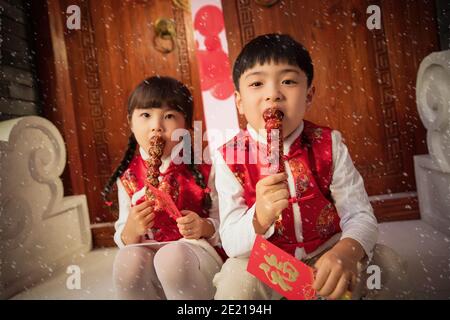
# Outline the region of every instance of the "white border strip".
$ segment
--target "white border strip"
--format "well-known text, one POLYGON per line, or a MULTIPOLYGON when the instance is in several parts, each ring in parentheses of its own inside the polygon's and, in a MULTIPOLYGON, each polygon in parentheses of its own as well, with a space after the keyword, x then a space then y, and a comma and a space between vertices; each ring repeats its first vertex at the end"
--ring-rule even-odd
POLYGON ((417 192, 402 192, 404 193, 385 194, 381 195, 377 195, 369 196, 369 199, 371 202, 376 201, 391 200, 404 198, 417 197, 417 192))
POLYGON ((105 223, 101 223, 91 224, 90 227, 92 229, 100 228, 104 227, 108 227, 110 226, 114 227, 115 222, 103 222, 105 223))

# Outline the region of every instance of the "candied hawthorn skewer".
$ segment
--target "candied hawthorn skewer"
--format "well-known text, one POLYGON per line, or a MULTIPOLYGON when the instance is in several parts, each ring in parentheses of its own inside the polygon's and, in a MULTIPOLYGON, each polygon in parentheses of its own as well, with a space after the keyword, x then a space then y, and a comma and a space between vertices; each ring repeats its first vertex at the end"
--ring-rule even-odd
POLYGON ((156 135, 158 136, 153 136, 150 140, 150 146, 148 151, 149 157, 146 161, 148 166, 147 171, 146 184, 151 185, 157 189, 159 185, 159 181, 158 179, 160 175, 159 167, 160 167, 162 163, 161 158, 163 154, 165 143, 164 139, 160 136, 156 135))
MULTIPOLYGON (((157 135, 151 138, 149 142, 149 146, 148 153, 149 157, 146 161, 147 165, 147 175, 145 181, 145 186, 152 186, 158 189, 159 185, 159 181, 160 171, 159 169, 162 163, 161 158, 163 154, 165 143, 164 139, 161 136, 157 135)), ((152 191, 150 193, 150 188, 146 187, 146 199, 152 201, 156 201, 156 198, 152 191)), ((146 234, 146 239, 149 239, 148 234, 146 234)), ((160 210, 155 208, 157 212, 160 210)))
MULTIPOLYGON (((274 164, 278 164, 277 173, 280 173, 285 171, 283 156, 283 137, 282 122, 284 115, 282 111, 275 108, 269 108, 264 111, 263 116, 265 123, 266 134, 267 140, 267 155, 270 166, 273 166, 274 164), (277 146, 276 141, 272 142, 272 130, 278 130, 278 149, 277 146)), ((280 213, 277 220, 277 224, 281 228, 282 213, 280 213)))
POLYGON ((263 114, 263 118, 265 122, 265 126, 267 137, 267 156, 269 160, 270 165, 275 165, 273 164, 278 163, 278 168, 277 173, 284 172, 283 149, 283 141, 282 120, 284 116, 283 112, 275 108, 270 108, 265 110, 263 114), (278 130, 278 151, 277 148, 276 141, 272 142, 272 130, 278 130))

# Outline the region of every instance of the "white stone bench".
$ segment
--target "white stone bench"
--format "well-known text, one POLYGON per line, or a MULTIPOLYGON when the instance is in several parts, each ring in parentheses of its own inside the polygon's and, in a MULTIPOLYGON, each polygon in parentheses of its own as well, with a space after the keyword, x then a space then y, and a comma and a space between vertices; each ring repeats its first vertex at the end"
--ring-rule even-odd
POLYGON ((420 117, 427 131, 427 143, 429 151, 429 155, 418 155, 414 157, 415 173, 421 216, 423 220, 446 235, 450 237, 450 50, 430 53, 421 63, 417 76, 416 89, 416 95, 417 105, 420 117))
POLYGON ((48 299, 57 300, 61 299, 68 300, 96 300, 100 299, 105 300, 115 299, 115 293, 113 287, 112 273, 114 258, 119 248, 103 248, 93 250, 83 255, 74 258, 68 263, 69 271, 62 269, 53 273, 52 277, 47 279, 41 283, 23 291, 10 298, 14 300, 27 300, 31 299, 36 300, 48 299), (72 278, 75 274, 72 270, 74 270, 72 266, 78 266, 80 273, 79 287, 75 287, 72 278))
POLYGON ((40 117, 30 116, 1 122, 0 127, 0 299, 9 298, 18 293, 59 273, 64 272, 69 265, 91 250, 92 242, 86 196, 82 195, 64 197, 62 182, 60 178, 66 163, 66 150, 63 139, 55 126, 49 121, 40 117))

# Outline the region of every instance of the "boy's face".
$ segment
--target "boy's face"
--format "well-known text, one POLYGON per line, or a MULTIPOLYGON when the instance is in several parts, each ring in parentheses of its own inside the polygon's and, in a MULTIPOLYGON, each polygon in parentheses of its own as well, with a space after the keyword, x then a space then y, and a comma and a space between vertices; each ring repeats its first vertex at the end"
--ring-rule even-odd
POLYGON ((267 108, 274 107, 280 110, 284 113, 283 124, 283 136, 287 137, 299 126, 303 119, 306 112, 311 105, 315 89, 312 86, 308 88, 306 75, 301 69, 296 66, 281 62, 277 64, 270 62, 262 65, 258 64, 251 68, 241 75, 239 82, 239 86, 240 90, 235 92, 235 101, 240 114, 244 115, 250 125, 257 131, 264 130, 265 124, 263 117, 263 113, 267 108))

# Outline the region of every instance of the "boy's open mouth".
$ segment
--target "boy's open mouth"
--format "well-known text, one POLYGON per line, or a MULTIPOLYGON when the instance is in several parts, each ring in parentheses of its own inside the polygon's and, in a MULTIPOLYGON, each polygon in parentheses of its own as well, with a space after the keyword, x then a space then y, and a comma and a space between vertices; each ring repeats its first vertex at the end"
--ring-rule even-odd
POLYGON ((280 122, 282 121, 284 117, 284 113, 276 107, 269 107, 271 108, 267 108, 263 113, 263 118, 265 122, 271 122, 275 121, 280 122))

